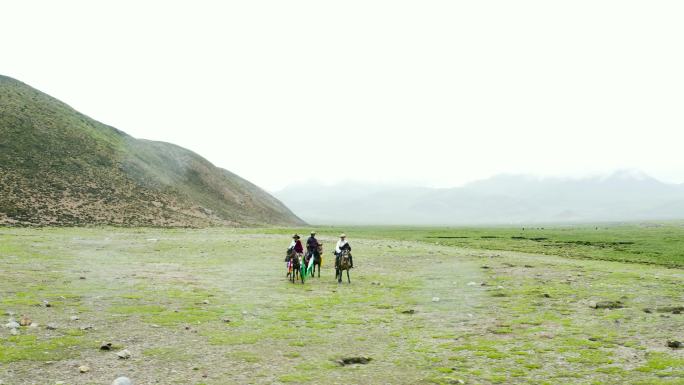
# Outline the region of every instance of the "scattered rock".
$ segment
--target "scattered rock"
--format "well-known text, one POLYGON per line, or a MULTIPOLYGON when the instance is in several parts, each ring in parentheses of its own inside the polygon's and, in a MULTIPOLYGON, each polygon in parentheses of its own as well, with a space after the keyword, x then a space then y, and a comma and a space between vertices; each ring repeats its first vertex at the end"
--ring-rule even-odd
POLYGON ((201 303, 205 304, 209 304, 209 301, 207 300, 203 300, 203 302, 201 303))
POLYGON ((465 384, 465 381, 461 379, 453 379, 449 381, 449 384, 457 385, 461 385, 465 384))
POLYGON ((31 328, 36 328, 40 325, 38 323, 34 322, 33 322, 28 326, 31 328))
POLYGON ((372 358, 368 357, 364 357, 360 356, 362 357, 352 357, 342 358, 336 362, 342 366, 343 366, 355 364, 368 364, 371 360, 372 362, 372 358))
POLYGON ((89 366, 85 365, 81 365, 79 368, 79 372, 82 373, 86 373, 90 371, 90 370, 89 366))
POLYGON ((10 329, 10 334, 15 336, 19 334, 19 333, 18 329, 14 328, 10 329))
POLYGON ((684 306, 668 306, 664 307, 659 307, 655 310, 659 313, 664 313, 681 314, 684 310, 684 306))
POLYGON ((10 316, 11 317, 15 315, 15 312, 11 311, 7 311, 4 313, 6 316, 10 316))
POLYGON ((486 265, 481 266, 482 269, 490 269, 490 267, 486 265))
POLYGON ((30 318, 24 315, 20 320, 19 322, 20 326, 25 326, 23 327, 29 326, 32 322, 30 318))
POLYGON ((5 328, 15 329, 20 327, 21 325, 15 321, 13 320, 11 320, 3 326, 7 327, 5 328))
POLYGON ((382 285, 382 283, 375 281, 371 282, 371 285, 375 285, 380 286, 382 285))
POLYGON ((86 331, 87 330, 91 330, 95 328, 91 325, 88 325, 80 327, 80 330, 86 331))
POLYGON ((525 264, 524 267, 527 268, 533 268, 533 266, 528 264, 525 264))
POLYGON ((684 343, 683 343, 679 341, 674 340, 670 341, 667 341, 667 346, 670 348, 674 349, 678 349, 684 347, 684 343))
POLYGON ((249 313, 247 311, 243 310, 242 313, 242 315, 246 315, 249 313))
POLYGON ((467 283, 468 286, 474 286, 478 284, 475 282, 471 282, 473 281, 467 283))
POLYGON ((649 308, 645 308, 642 310, 646 313, 652 313, 652 310, 649 308))
POLYGON ((222 319, 222 322, 226 323, 230 323, 231 321, 231 320, 227 318, 223 318, 225 319, 222 319))
POLYGON ((55 330, 57 329, 57 325, 54 323, 49 323, 46 325, 46 329, 51 330, 55 330))
POLYGON ((432 302, 439 302, 440 300, 440 298, 438 297, 433 297, 432 300, 432 302))
POLYGON ((125 377, 119 377, 113 381, 111 385, 133 385, 133 383, 129 378, 125 377))
POLYGON ((545 298, 551 298, 550 294, 546 293, 544 293, 541 295, 545 298))
POLYGON ((111 350, 112 346, 112 343, 104 343, 100 345, 100 350, 107 351, 111 350))
POLYGON ((84 276, 80 276, 79 278, 80 280, 84 280, 87 278, 84 276))
POLYGON ((624 308, 624 303, 620 301, 602 301, 596 302, 592 301, 589 306, 596 309, 617 309, 624 308))
POLYGON ((74 315, 72 316, 70 316, 70 320, 72 321, 76 321, 80 319, 78 316, 74 315))
POLYGON ((405 310, 400 313, 407 314, 414 314, 415 312, 415 310, 413 309, 408 309, 410 310, 405 310))
POLYGON ((131 356, 131 352, 126 349, 116 353, 117 357, 121 359, 129 359, 131 356))
POLYGON ((50 301, 44 300, 43 301, 43 306, 45 307, 49 307, 53 306, 48 302, 50 301))

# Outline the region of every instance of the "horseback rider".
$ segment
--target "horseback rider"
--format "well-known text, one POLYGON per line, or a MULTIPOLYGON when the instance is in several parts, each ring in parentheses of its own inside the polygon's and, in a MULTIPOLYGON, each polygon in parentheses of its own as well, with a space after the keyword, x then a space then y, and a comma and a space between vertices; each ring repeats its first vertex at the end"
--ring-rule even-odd
POLYGON ((294 238, 293 239, 288 249, 290 251, 294 249, 294 251, 298 254, 303 254, 303 248, 302 244, 300 240, 300 236, 298 234, 294 234, 292 238, 294 238))
POLYGON ((340 240, 336 243, 335 254, 336 258, 335 267, 338 268, 339 264, 340 257, 343 251, 347 250, 349 253, 349 257, 350 267, 353 268, 353 261, 351 253, 351 247, 346 238, 346 234, 340 234, 340 240))
POLYGON ((307 255, 308 259, 313 258, 315 262, 320 256, 318 251, 319 243, 317 239, 315 237, 317 232, 313 231, 312 231, 309 238, 308 237, 306 247, 307 251, 307 255))

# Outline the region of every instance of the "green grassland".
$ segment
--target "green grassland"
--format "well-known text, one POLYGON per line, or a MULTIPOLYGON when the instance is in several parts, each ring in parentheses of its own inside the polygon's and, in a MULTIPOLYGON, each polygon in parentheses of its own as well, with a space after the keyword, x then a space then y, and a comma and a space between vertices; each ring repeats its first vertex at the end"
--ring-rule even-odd
MULTIPOLYGON (((488 250, 504 250, 578 258, 641 263, 677 267, 684 267, 684 223, 671 222, 667 223, 573 225, 561 226, 557 225, 528 227, 466 227, 444 228, 416 227, 412 228, 400 227, 352 227, 344 229, 338 228, 324 228, 323 230, 333 234, 342 231, 357 233, 367 238, 417 241, 439 245, 488 250)), ((291 229, 267 230, 268 232, 284 234, 291 233, 291 229)), ((303 228, 298 230, 305 233, 309 230, 303 228)))
POLYGON ((283 257, 292 229, 148 229, 86 228, 0 229, 0 316, 18 319, 23 313, 39 324, 36 328, 21 327, 17 336, 0 326, 0 381, 4 384, 108 384, 119 375, 129 376, 139 384, 553 384, 684 384, 684 349, 667 348, 667 340, 684 340, 684 315, 672 310, 684 304, 680 226, 672 224, 660 227, 642 226, 528 229, 483 229, 318 228, 325 250, 322 276, 294 285, 285 280, 283 257), (338 232, 347 231, 354 249, 356 268, 351 271, 352 284, 336 284, 329 254, 338 232), (604 300, 622 302, 622 309, 597 309, 591 305, 604 300), (339 360, 350 357, 371 357, 370 363, 341 366, 339 360), (116 353, 125 348, 133 354, 130 359, 118 359, 116 353), (103 342, 113 343, 111 352, 98 349, 103 342), (89 365, 90 372, 79 374, 79 365, 89 365))

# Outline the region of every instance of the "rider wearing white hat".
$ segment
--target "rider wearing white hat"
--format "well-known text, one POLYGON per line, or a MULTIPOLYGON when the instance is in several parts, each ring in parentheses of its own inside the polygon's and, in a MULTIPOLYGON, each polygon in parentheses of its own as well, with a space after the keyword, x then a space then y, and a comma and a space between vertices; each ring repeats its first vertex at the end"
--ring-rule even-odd
POLYGON ((340 240, 337 242, 335 250, 336 260, 336 266, 338 265, 339 261, 339 257, 344 250, 348 250, 350 252, 349 255, 350 267, 353 268, 353 261, 351 253, 351 247, 347 240, 346 239, 346 234, 342 233, 340 236, 340 240))

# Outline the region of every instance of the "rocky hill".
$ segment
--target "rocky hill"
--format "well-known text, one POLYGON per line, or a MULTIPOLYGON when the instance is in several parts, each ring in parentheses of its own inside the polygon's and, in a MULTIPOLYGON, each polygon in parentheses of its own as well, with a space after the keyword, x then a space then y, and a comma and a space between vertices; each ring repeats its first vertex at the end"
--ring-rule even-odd
POLYGON ((134 226, 208 226, 217 225, 240 226, 273 225, 294 225, 304 223, 279 201, 257 186, 226 170, 216 167, 200 156, 184 148, 167 143, 136 139, 123 132, 89 118, 63 103, 19 81, 0 75, 0 224, 29 225, 111 225, 134 226))

